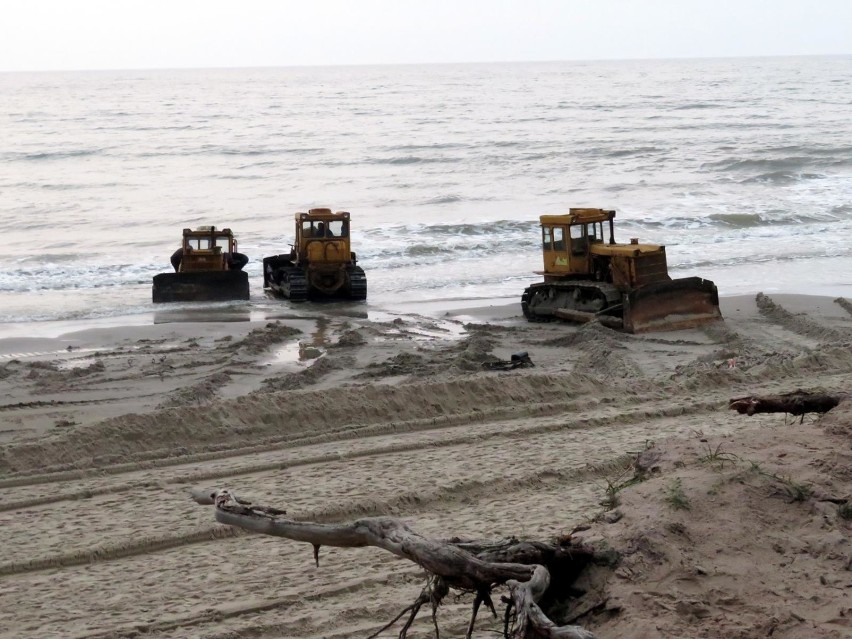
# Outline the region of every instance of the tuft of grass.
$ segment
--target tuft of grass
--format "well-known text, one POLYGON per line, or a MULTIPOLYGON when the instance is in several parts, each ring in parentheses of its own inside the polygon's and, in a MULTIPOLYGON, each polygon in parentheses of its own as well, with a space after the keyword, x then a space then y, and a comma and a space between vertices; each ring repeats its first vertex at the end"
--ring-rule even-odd
POLYGON ((714 448, 708 443, 706 444, 707 450, 707 454, 699 458, 699 462, 718 465, 719 470, 725 469, 724 468, 725 463, 735 464, 741 460, 741 458, 734 454, 722 450, 723 442, 721 442, 714 448))
POLYGON ((848 521, 852 519, 852 504, 848 501, 838 507, 838 515, 843 519, 848 521))
POLYGON ((635 484, 642 482, 645 478, 641 474, 636 474, 626 480, 622 480, 623 475, 613 479, 609 478, 605 478, 606 484, 604 499, 599 503, 607 510, 612 510, 616 508, 621 504, 619 492, 624 489, 635 484))
POLYGON ((665 500, 674 510, 691 510, 691 505, 689 500, 683 491, 681 479, 679 478, 675 478, 666 490, 665 500))
POLYGON ((606 478, 607 486, 605 490, 605 496, 601 503, 602 506, 607 510, 612 510, 616 508, 620 505, 620 498, 618 494, 619 490, 621 489, 619 484, 615 484, 608 478, 606 478))
POLYGON ((765 474, 760 463, 749 459, 749 466, 748 471, 752 473, 759 474, 765 474))
POLYGON ((769 476, 779 482, 793 502, 801 502, 805 501, 811 497, 813 493, 813 488, 809 485, 797 482, 788 476, 781 476, 774 474, 769 474, 769 476))

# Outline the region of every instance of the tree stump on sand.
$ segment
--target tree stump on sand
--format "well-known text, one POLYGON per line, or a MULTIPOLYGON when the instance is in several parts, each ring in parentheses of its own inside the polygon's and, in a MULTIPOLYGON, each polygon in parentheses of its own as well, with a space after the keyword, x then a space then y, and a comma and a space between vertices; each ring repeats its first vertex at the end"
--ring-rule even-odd
POLYGON ((309 543, 313 546, 313 556, 318 566, 320 547, 324 545, 349 548, 373 546, 420 565, 428 574, 427 585, 413 603, 370 637, 377 637, 407 614, 407 619, 398 635, 404 639, 421 608, 428 603, 438 638, 437 608, 451 590, 474 594, 473 608, 466 636, 471 637, 479 608, 483 603, 496 616, 491 594, 495 587, 506 586, 509 595, 500 599, 506 607, 504 614, 504 636, 513 639, 594 639, 594 635, 577 625, 558 625, 551 620, 539 605, 547 594, 552 582, 558 580, 562 588, 570 585, 590 563, 612 565, 612 552, 600 552, 581 544, 553 544, 513 539, 494 541, 435 540, 422 536, 399 519, 388 517, 372 517, 341 524, 324 524, 291 520, 283 517, 284 511, 255 504, 224 489, 194 490, 190 493, 198 504, 215 506, 216 521, 256 532, 309 543))

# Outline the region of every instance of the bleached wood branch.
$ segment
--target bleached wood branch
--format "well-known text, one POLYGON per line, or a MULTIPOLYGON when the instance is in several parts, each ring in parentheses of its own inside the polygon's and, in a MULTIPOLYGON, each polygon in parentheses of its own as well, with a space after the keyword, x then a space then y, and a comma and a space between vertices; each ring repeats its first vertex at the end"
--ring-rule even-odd
MULTIPOLYGON (((505 584, 509 590, 508 606, 515 610, 515 622, 509 635, 513 639, 595 639, 592 634, 579 626, 556 626, 537 605, 550 584, 550 573, 543 563, 561 553, 561 548, 549 544, 511 540, 492 542, 430 539, 416 532, 401 520, 390 517, 371 517, 340 524, 325 524, 297 521, 283 517, 283 510, 255 504, 248 500, 239 498, 229 491, 217 489, 204 490, 194 489, 190 494, 198 504, 215 506, 215 517, 219 522, 260 533, 313 544, 315 560, 321 546, 348 547, 376 547, 416 563, 432 575, 430 590, 424 590, 415 602, 401 613, 398 619, 411 610, 408 621, 398 636, 404 637, 421 606, 430 602, 433 614, 450 588, 477 593, 473 613, 468 630, 470 636, 479 606, 482 602, 494 609, 489 595, 494 587, 505 584)), ((560 559, 587 562, 594 557, 594 551, 582 548, 573 548, 562 553, 560 559)))

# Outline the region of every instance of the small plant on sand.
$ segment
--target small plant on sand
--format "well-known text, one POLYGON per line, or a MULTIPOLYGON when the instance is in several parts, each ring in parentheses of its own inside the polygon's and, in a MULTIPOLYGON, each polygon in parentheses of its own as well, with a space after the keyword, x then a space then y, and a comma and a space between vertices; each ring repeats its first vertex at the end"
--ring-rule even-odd
POLYGON ((613 479, 606 477, 604 478, 606 482, 605 496, 601 503, 605 510, 612 510, 618 507, 621 503, 619 493, 623 489, 638 483, 644 480, 644 475, 639 474, 635 474, 631 477, 623 480, 624 474, 613 479))
POLYGON ((601 505, 607 510, 612 510, 618 507, 621 503, 618 493, 623 486, 623 483, 617 483, 608 478, 605 478, 607 485, 605 489, 605 496, 601 503, 601 505))
POLYGON ((633 459, 631 465, 613 479, 606 477, 605 497, 600 504, 607 510, 613 510, 621 504, 618 493, 625 488, 645 481, 648 477, 649 467, 653 465, 660 456, 651 454, 647 459, 643 456, 653 452, 654 442, 646 439, 643 451, 631 453, 633 459), (626 472, 633 470, 633 475, 625 480, 626 472))
POLYGON ((749 459, 749 466, 748 471, 752 473, 759 474, 765 474, 760 463, 749 459))
POLYGON ((767 473, 768 476, 780 483, 791 500, 795 502, 802 502, 811 497, 813 490, 811 486, 806 484, 797 482, 788 476, 780 476, 776 474, 767 473))
POLYGON ((683 491, 681 479, 679 478, 675 478, 666 490, 666 495, 665 500, 674 510, 691 510, 691 504, 683 491))
POLYGON ((707 454, 699 458, 699 462, 718 465, 719 470, 724 469, 725 462, 729 462, 732 464, 736 464, 741 459, 736 455, 722 450, 723 443, 721 442, 714 448, 708 443, 706 444, 707 454))
POLYGON ((848 501, 839 506, 838 511, 838 515, 843 519, 848 521, 852 521, 852 504, 848 501))

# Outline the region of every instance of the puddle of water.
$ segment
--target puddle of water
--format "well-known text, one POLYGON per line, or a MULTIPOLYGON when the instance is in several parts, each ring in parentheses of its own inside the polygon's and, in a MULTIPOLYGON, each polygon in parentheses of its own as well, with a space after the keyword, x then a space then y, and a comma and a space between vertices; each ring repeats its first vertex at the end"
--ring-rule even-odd
POLYGON ((87 357, 83 358, 74 359, 58 361, 56 365, 59 370, 69 370, 82 368, 86 368, 95 364, 98 360, 93 357, 87 357))
POLYGON ((267 362, 271 364, 285 364, 308 365, 325 354, 325 350, 309 343, 298 341, 294 341, 288 343, 275 351, 272 356, 267 362))

